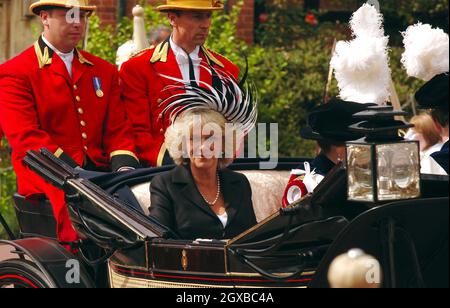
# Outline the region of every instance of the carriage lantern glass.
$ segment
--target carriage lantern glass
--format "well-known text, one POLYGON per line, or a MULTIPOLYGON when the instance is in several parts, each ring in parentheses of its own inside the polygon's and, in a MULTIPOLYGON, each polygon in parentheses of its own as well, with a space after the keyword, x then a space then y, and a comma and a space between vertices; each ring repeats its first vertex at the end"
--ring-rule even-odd
POLYGON ((403 112, 395 111, 390 107, 383 107, 375 106, 354 116, 362 121, 349 128, 365 134, 365 138, 347 143, 347 192, 348 200, 353 201, 376 203, 397 200, 411 199, 420 197, 421 193, 420 180, 420 162, 419 145, 417 141, 406 141, 399 135, 399 131, 414 126, 393 118, 404 114, 403 112))

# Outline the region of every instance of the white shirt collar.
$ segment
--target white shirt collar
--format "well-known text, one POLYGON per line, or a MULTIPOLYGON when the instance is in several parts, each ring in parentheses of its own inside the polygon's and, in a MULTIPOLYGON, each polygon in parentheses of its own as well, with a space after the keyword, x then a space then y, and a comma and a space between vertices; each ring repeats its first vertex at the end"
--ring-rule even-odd
MULTIPOLYGON (((176 56, 178 58, 179 55, 186 55, 187 53, 180 47, 174 42, 172 36, 170 38, 170 45, 176 56)), ((200 46, 197 46, 189 55, 193 61, 199 59, 199 56, 200 46)))
POLYGON ((45 44, 48 46, 56 53, 61 57, 69 57, 74 55, 74 49, 68 53, 64 53, 60 51, 55 47, 45 38, 43 34, 42 33, 42 38, 45 44))
POLYGON ((44 34, 42 34, 42 39, 46 45, 52 49, 62 60, 64 62, 70 76, 72 77, 72 63, 74 56, 74 48, 71 52, 67 53, 64 53, 60 51, 51 44, 44 36, 44 34))
MULTIPOLYGON (((170 45, 173 51, 178 65, 184 81, 189 82, 191 81, 190 78, 189 59, 187 53, 173 41, 172 37, 170 37, 170 45)), ((193 65, 194 69, 195 79, 200 81, 200 68, 202 60, 199 56, 200 46, 197 46, 195 50, 188 55, 192 60, 193 65)))

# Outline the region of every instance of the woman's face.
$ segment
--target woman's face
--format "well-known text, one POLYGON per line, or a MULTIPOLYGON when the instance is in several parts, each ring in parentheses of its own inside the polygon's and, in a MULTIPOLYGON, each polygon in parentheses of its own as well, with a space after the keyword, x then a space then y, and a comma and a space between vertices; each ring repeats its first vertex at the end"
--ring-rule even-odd
POLYGON ((196 137, 190 137, 190 156, 191 166, 196 168, 205 170, 214 169, 218 169, 218 161, 221 154, 222 142, 222 136, 218 137, 212 133, 202 133, 200 137, 194 138, 196 137))

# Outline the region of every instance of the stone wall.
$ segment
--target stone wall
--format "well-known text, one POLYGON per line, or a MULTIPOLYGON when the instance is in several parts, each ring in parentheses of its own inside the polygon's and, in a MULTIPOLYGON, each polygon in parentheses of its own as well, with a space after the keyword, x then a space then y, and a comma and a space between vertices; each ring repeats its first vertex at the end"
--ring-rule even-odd
POLYGON ((0 64, 21 52, 32 44, 41 31, 41 27, 36 18, 29 14, 28 9, 30 1, 24 0, 0 0, 0 64))

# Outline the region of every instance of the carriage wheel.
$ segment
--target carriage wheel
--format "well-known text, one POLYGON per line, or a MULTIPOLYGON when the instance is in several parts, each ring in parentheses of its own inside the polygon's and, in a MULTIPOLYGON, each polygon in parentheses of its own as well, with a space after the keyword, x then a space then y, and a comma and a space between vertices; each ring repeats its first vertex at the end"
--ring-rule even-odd
POLYGON ((50 287, 45 276, 32 262, 25 260, 18 260, 8 260, 0 263, 0 289, 3 288, 48 288, 50 287))

